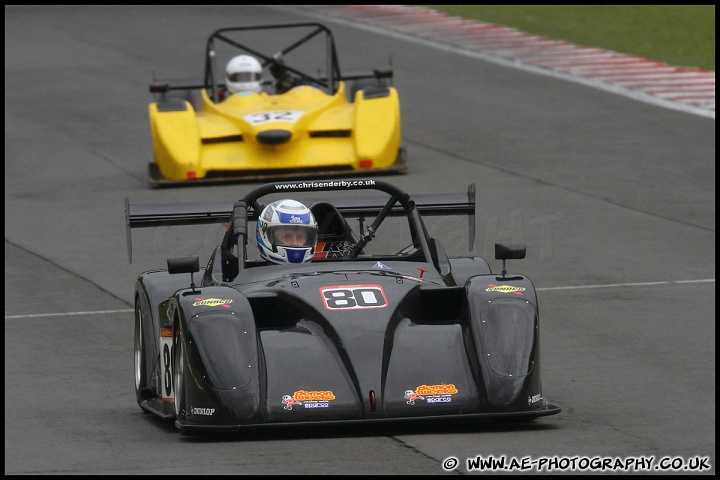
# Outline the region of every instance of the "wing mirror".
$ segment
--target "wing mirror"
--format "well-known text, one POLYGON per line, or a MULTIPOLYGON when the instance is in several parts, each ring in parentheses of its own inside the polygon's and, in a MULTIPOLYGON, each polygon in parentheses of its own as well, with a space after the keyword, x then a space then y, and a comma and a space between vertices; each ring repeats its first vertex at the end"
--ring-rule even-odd
POLYGON ((170 274, 187 273, 191 273, 191 289, 195 291, 194 273, 200 271, 199 262, 199 256, 186 256, 184 257, 173 257, 167 259, 168 273, 170 274))
POLYGON ((495 258, 503 261, 502 276, 495 277, 499 280, 514 280, 521 279, 524 277, 514 276, 507 276, 506 263, 505 263, 507 259, 524 259, 526 255, 526 245, 523 243, 506 243, 503 242, 495 244, 495 258))

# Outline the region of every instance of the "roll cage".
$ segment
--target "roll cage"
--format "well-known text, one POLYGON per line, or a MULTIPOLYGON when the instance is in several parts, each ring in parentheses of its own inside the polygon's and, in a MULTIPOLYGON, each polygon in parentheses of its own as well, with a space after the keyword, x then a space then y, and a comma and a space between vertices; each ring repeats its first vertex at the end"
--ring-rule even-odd
POLYGON ((211 34, 207 41, 204 85, 213 101, 217 103, 219 99, 219 84, 218 80, 223 78, 222 66, 219 70, 216 64, 216 41, 222 42, 235 47, 240 51, 250 54, 261 60, 264 69, 271 64, 279 64, 284 56, 319 35, 325 35, 326 59, 325 71, 331 74, 322 76, 314 75, 284 64, 284 68, 304 81, 324 90, 327 94, 332 95, 336 93, 341 75, 333 36, 331 31, 321 23, 309 23, 277 24, 226 28, 217 30, 211 34), (302 29, 300 34, 305 33, 300 39, 280 51, 267 54, 237 41, 227 35, 233 32, 239 32, 255 30, 270 30, 273 29, 302 29))
MULTIPOLYGON (((377 205, 370 209, 357 207, 353 213, 361 216, 377 214, 373 222, 362 232, 358 242, 352 248, 349 258, 356 258, 366 245, 371 242, 382 222, 389 216, 400 216, 405 215, 408 219, 413 246, 418 250, 421 261, 431 261, 432 257, 428 234, 416 204, 407 193, 388 183, 376 180, 363 180, 354 182, 340 181, 312 182, 292 182, 263 185, 248 193, 245 197, 234 204, 230 222, 221 246, 229 251, 237 246, 239 270, 243 270, 246 266, 248 237, 252 237, 254 228, 248 228, 248 219, 255 219, 264 208, 259 199, 267 195, 286 191, 289 195, 297 193, 308 192, 349 190, 377 190, 389 194, 387 202, 378 209, 377 205)), ((353 211, 345 209, 348 213, 353 211)))
POLYGON ((224 85, 224 65, 218 66, 218 46, 222 44, 237 49, 237 54, 244 53, 252 55, 259 59, 264 69, 271 65, 281 65, 291 74, 295 76, 303 83, 317 87, 329 95, 335 95, 339 88, 339 82, 344 81, 367 79, 374 79, 385 81, 393 77, 392 67, 388 66, 351 74, 342 75, 332 31, 323 24, 314 22, 274 24, 222 28, 215 31, 207 38, 203 82, 154 80, 149 87, 150 93, 163 95, 170 91, 205 89, 214 103, 220 102, 220 92, 224 85), (277 51, 263 52, 232 36, 239 36, 244 32, 268 31, 272 33, 280 30, 297 30, 300 37, 295 41, 277 51), (284 56, 319 36, 324 36, 323 42, 325 49, 322 70, 310 74, 309 68, 319 65, 309 65, 302 69, 284 63, 284 56))
POLYGON ((349 261, 365 258, 362 251, 373 239, 382 222, 389 217, 403 217, 407 219, 414 252, 409 256, 398 255, 397 259, 413 260, 433 264, 441 272, 447 268, 447 258, 439 242, 428 234, 421 216, 464 215, 468 217, 469 250, 472 250, 474 241, 475 188, 474 184, 469 185, 466 193, 420 194, 413 197, 396 186, 383 181, 371 179, 348 180, 316 180, 270 183, 257 187, 235 202, 201 202, 181 204, 129 204, 129 198, 125 200, 126 223, 128 247, 128 260, 132 262, 131 228, 136 228, 178 225, 196 225, 227 222, 227 228, 219 247, 223 258, 222 267, 232 273, 224 272, 223 277, 232 278, 242 271, 258 264, 247 261, 248 241, 254 238, 255 225, 248 223, 255 221, 264 208, 263 197, 280 194, 290 198, 299 193, 359 190, 374 190, 387 194, 387 200, 378 195, 364 197, 356 196, 344 196, 329 200, 327 196, 312 198, 302 196, 297 198, 307 205, 332 203, 333 207, 344 217, 374 217, 372 223, 361 229, 359 237, 347 258, 337 258, 333 261, 349 261))

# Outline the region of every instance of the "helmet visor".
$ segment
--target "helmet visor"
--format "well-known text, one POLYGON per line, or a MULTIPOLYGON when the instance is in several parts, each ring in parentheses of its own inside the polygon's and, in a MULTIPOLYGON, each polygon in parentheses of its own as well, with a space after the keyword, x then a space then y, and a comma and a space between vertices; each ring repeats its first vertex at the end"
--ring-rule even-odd
POLYGON ((256 82, 261 80, 261 74, 257 72, 235 72, 237 73, 228 74, 228 80, 235 83, 239 83, 256 82))
POLYGON ((317 240, 317 227, 313 225, 276 225, 268 228, 267 237, 273 245, 289 247, 315 247, 317 240))

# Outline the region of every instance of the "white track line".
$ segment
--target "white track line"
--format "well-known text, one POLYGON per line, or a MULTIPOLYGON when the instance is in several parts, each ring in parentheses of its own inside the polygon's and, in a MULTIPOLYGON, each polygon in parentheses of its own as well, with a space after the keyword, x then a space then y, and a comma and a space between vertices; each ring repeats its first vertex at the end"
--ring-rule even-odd
POLYGON ((580 289, 614 288, 619 287, 655 286, 666 285, 695 284, 693 283, 714 283, 716 279, 701 279, 697 280, 683 280, 667 281, 647 282, 625 283, 598 285, 574 286, 552 287, 536 288, 536 291, 569 290, 580 289))
MULTIPOLYGON (((649 286, 678 285, 700 283, 714 283, 716 279, 701 279, 697 280, 678 280, 650 282, 623 283, 600 285, 570 286, 536 288, 536 291, 548 291, 567 290, 588 289, 607 288, 628 287, 649 286)), ((122 309, 120 310, 94 311, 78 312, 54 313, 4 316, 6 320, 11 319, 39 318, 42 317, 67 316, 88 315, 99 315, 119 313, 132 313, 134 309, 122 309)))
POLYGON ((95 311, 74 312, 56 313, 37 314, 21 315, 15 315, 5 316, 6 320, 10 319, 31 318, 66 316, 91 315, 99 315, 119 313, 131 313, 135 310, 131 309, 123 309, 119 310, 95 311))

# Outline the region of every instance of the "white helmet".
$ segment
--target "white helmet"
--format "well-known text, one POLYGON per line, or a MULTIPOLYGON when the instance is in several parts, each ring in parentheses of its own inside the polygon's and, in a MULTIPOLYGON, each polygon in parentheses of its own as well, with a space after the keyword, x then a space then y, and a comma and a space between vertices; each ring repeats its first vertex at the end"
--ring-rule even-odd
POLYGON ((318 228, 314 217, 310 210, 303 204, 294 200, 286 199, 276 201, 265 207, 259 216, 256 226, 256 234, 260 255, 266 260, 280 264, 298 264, 310 262, 315 252, 318 228))
POLYGON ((247 55, 240 55, 231 59, 226 66, 225 77, 226 89, 233 93, 244 92, 260 92, 262 87, 260 82, 262 73, 262 67, 258 60, 251 56, 247 55))

